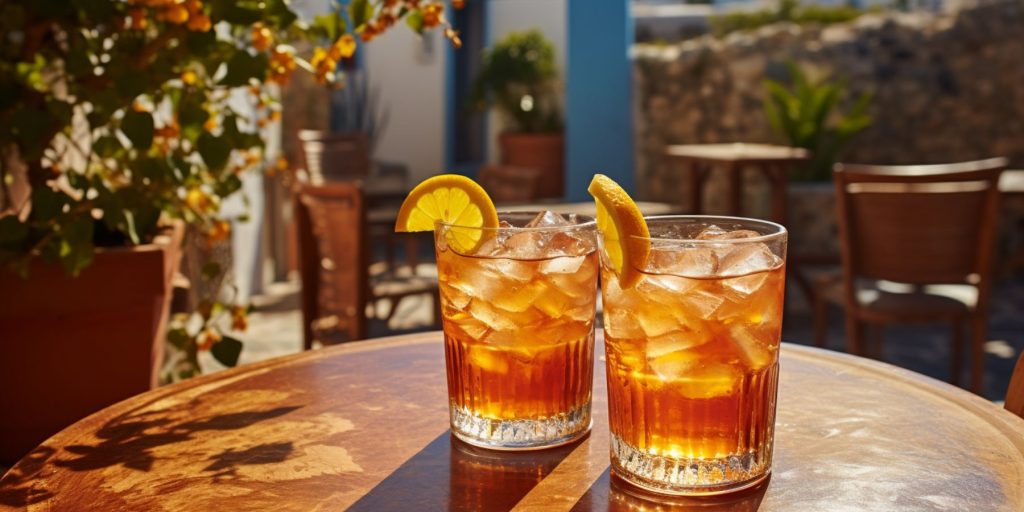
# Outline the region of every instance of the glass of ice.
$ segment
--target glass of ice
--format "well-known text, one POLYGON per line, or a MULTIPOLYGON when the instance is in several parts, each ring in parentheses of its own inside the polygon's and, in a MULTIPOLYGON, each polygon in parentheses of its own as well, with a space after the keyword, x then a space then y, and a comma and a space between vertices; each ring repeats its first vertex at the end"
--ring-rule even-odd
POLYGON ((496 449, 537 449, 565 444, 585 434, 590 429, 593 374, 593 340, 598 268, 596 225, 592 218, 573 215, 563 217, 551 212, 532 213, 501 213, 499 228, 465 228, 439 222, 434 231, 445 345, 451 426, 454 435, 472 445, 496 449), (468 254, 453 249, 467 244, 448 244, 452 237, 464 236, 467 229, 483 230, 480 245, 468 254))
POLYGON ((770 222, 730 217, 674 216, 646 218, 651 238, 622 241, 629 244, 650 243, 651 251, 637 286, 624 290, 602 254, 602 285, 613 471, 624 480, 652 491, 673 494, 715 494, 749 487, 761 481, 771 469, 778 374, 778 351, 782 321, 787 233, 784 227, 770 222))

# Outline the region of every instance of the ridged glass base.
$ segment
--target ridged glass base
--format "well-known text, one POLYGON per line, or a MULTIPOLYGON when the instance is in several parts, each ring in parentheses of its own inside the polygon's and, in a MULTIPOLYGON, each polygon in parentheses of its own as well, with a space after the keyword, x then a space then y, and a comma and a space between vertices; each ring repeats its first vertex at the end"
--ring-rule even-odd
POLYGON ((494 420, 473 415, 468 410, 450 405, 451 427, 452 433, 461 440, 475 446, 501 450, 526 450, 547 448, 563 445, 576 440, 591 429, 591 403, 586 404, 570 411, 540 420, 494 420))
POLYGON ((613 434, 611 438, 611 457, 612 467, 618 477, 640 487, 653 492, 677 495, 708 495, 732 492, 755 485, 768 475, 771 466, 772 446, 763 446, 760 451, 714 459, 679 459, 650 455, 630 446, 613 434))

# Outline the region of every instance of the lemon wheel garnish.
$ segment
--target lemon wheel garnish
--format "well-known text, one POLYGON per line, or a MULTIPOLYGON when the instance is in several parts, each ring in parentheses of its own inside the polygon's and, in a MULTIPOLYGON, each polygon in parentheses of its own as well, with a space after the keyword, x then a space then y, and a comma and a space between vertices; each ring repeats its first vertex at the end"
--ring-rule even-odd
POLYGON ((645 265, 650 252, 649 231, 642 214, 636 204, 618 184, 604 175, 596 174, 587 190, 594 197, 597 211, 596 220, 598 228, 602 234, 605 250, 612 266, 619 276, 619 284, 621 288, 629 288, 637 284, 642 275, 637 269, 645 265))
POLYGON ((420 183, 408 194, 399 211, 395 226, 395 232, 410 232, 433 231, 437 220, 454 226, 449 228, 448 244, 460 252, 471 252, 482 242, 485 233, 481 228, 498 228, 498 216, 492 201, 484 189, 467 177, 459 175, 445 174, 429 178, 420 183))

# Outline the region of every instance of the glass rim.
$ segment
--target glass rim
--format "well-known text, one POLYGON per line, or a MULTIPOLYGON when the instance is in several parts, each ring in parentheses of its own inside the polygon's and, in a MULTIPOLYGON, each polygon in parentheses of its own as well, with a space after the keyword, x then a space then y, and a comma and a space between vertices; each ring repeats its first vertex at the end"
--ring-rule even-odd
MULTIPOLYGON (((529 227, 520 227, 514 226, 504 227, 500 226, 496 227, 470 226, 445 222, 441 220, 435 220, 435 227, 452 228, 467 230, 475 230, 487 232, 555 232, 571 230, 594 228, 596 231, 596 220, 593 216, 573 213, 566 214, 564 213, 554 212, 564 217, 572 214, 576 219, 584 221, 568 225, 529 227)), ((497 212, 500 221, 503 215, 512 215, 535 216, 543 212, 539 210, 537 211, 501 211, 497 212)))
POLYGON ((709 225, 713 224, 712 219, 740 224, 747 223, 758 224, 774 228, 774 232, 753 237, 726 239, 708 239, 704 240, 692 238, 660 237, 643 237, 629 234, 629 239, 633 240, 646 241, 654 243, 677 242, 702 245, 717 245, 764 242, 769 242, 788 236, 788 230, 781 224, 768 220, 745 217, 718 215, 687 215, 668 215, 644 216, 645 223, 653 221, 706 220, 709 225))

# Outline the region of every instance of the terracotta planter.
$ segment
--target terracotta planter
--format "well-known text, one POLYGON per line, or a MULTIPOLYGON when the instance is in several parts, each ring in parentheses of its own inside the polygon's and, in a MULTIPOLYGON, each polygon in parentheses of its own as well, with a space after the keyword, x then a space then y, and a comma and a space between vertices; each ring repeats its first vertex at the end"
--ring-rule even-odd
POLYGON ((540 170, 543 176, 540 187, 540 197, 556 197, 560 198, 564 196, 564 135, 560 133, 502 133, 499 138, 499 143, 501 151, 501 163, 509 166, 534 168, 540 170))
POLYGON ((97 252, 94 262, 77 277, 68 277, 58 265, 33 264, 27 280, 4 269, 0 270, 0 366, 0 464, 11 464, 48 437, 75 421, 116 402, 155 387, 163 359, 164 340, 172 289, 171 280, 180 262, 183 227, 179 224, 169 229, 152 244, 129 248, 102 249, 97 252))

